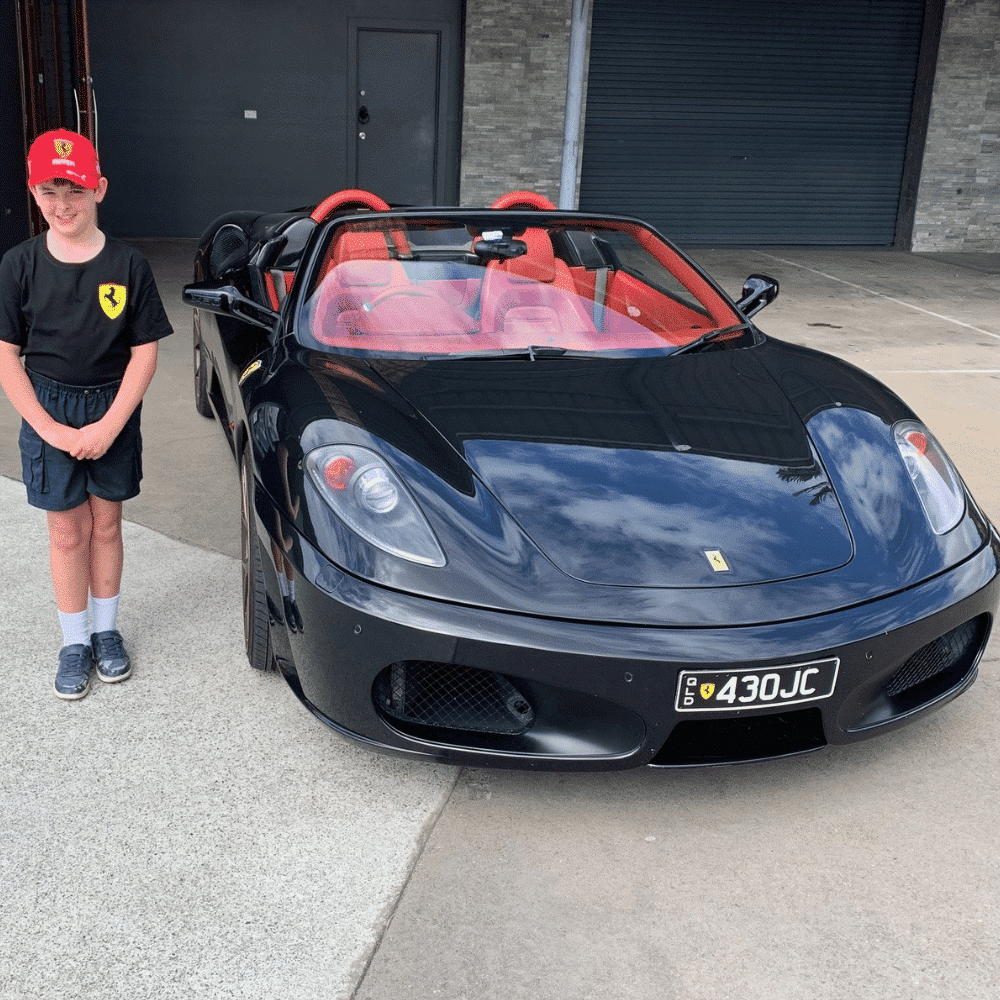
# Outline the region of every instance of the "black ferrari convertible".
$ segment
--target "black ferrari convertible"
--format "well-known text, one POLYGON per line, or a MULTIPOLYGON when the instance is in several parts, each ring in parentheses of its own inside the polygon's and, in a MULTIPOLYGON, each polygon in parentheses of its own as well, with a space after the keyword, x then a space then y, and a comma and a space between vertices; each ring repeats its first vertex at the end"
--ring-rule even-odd
POLYGON ((245 645, 252 667, 279 670, 311 713, 340 733, 380 749, 458 764, 564 769, 705 765, 779 757, 857 741, 892 729, 958 696, 973 683, 1000 599, 1000 540, 928 429, 894 393, 846 362, 763 335, 752 319, 779 292, 775 280, 752 274, 736 303, 672 244, 637 219, 560 211, 530 192, 512 192, 489 209, 395 209, 367 191, 347 190, 308 212, 227 214, 204 233, 184 299, 193 307, 196 408, 218 418, 240 467, 245 645))

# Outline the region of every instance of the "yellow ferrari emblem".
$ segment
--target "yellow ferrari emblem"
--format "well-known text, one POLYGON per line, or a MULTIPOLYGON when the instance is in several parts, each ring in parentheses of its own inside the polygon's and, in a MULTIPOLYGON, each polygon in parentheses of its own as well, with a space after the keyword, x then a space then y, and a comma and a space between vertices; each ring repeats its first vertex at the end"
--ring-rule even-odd
POLYGON ((715 690, 715 683, 703 683, 699 689, 701 696, 704 700, 710 699, 715 690))
POLYGON ((99 299, 101 307, 109 319, 115 319, 122 313, 126 303, 126 287, 116 283, 104 283, 99 286, 99 299))
POLYGON ((705 550, 704 554, 712 568, 716 572, 729 572, 730 568, 723 555, 720 550, 705 550))
POLYGON ((57 139, 53 141, 55 149, 59 157, 66 158, 72 153, 73 147, 73 142, 63 139, 57 139))
POLYGON ((239 379, 238 384, 242 385, 247 378, 262 367, 262 362, 258 360, 254 360, 242 374, 239 379))

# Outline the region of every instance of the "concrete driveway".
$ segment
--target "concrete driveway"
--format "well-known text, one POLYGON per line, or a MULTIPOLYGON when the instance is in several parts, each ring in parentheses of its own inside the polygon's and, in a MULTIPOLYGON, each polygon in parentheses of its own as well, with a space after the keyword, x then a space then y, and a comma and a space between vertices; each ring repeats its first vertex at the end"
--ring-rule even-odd
MULTIPOLYGON (((67 705, 50 694, 58 632, 45 559, 45 517, 25 506, 19 478, 14 411, 0 403, 0 497, 4 553, 0 573, 8 605, 0 629, 14 665, 8 699, 0 707, 0 880, 0 997, 5 999, 178 997, 535 1000, 629 996, 640 1000, 994 998, 1000 990, 1000 864, 998 860, 1000 640, 994 638, 968 695, 904 730, 856 747, 775 763, 695 771, 570 775, 451 769, 398 761, 355 747, 313 721, 277 677, 253 674, 244 662, 240 621, 236 474, 217 426, 195 415, 191 393, 189 315, 178 299, 193 252, 188 240, 145 245, 179 336, 166 340, 144 415, 148 468, 142 496, 126 507, 128 556, 121 623, 135 653, 136 676, 67 705)), ((928 258, 882 251, 805 248, 700 248, 693 253, 732 292, 752 270, 780 279, 782 296, 758 319, 774 335, 830 351, 876 373, 911 404, 942 440, 983 507, 1000 522, 998 399, 1000 395, 1000 257, 928 258)))

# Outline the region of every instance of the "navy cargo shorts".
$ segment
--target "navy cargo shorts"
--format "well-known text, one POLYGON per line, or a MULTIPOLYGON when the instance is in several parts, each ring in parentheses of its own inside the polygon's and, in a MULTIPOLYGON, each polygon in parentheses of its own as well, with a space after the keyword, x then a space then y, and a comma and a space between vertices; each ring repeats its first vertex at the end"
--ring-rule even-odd
MULTIPOLYGON (((29 504, 48 511, 59 512, 71 510, 84 504, 91 495, 116 503, 138 496, 142 475, 141 458, 140 403, 119 435, 105 454, 97 460, 79 460, 43 441, 27 423, 23 420, 19 439, 23 477, 29 504)), ((39 401, 48 414, 64 425, 79 428, 95 422, 108 412, 120 385, 120 381, 89 387, 67 385, 27 371, 39 401)))

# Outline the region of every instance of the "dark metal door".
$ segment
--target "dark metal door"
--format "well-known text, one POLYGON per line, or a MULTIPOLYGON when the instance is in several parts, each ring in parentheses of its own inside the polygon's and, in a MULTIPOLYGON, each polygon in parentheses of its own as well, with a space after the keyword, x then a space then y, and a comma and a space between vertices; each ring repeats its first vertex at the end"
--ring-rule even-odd
POLYGON ((822 3, 778 4, 768 0, 594 0, 580 206, 639 215, 681 242, 743 244, 763 243, 888 245, 894 242, 927 0, 826 0, 822 3))
POLYGON ((441 57, 441 32, 432 30, 402 30, 360 27, 356 28, 355 121, 350 140, 354 148, 355 186, 372 191, 393 205, 428 205, 437 202, 441 57))

